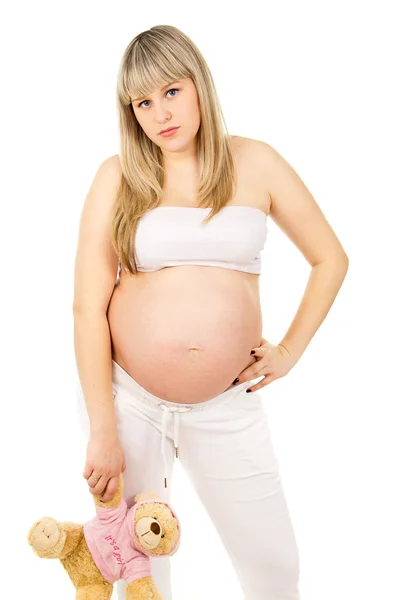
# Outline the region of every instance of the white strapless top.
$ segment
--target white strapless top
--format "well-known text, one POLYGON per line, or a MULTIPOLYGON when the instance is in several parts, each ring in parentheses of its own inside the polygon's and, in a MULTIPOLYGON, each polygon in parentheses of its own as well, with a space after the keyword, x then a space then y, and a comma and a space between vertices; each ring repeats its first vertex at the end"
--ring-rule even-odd
MULTIPOLYGON (((192 265, 222 267, 259 275, 261 271, 261 251, 264 247, 268 231, 266 214, 258 208, 247 206, 231 205, 225 207, 207 224, 201 223, 205 216, 210 212, 212 208, 168 206, 159 206, 145 213, 138 223, 135 240, 137 269, 142 272, 152 272, 169 266, 192 265)), ((120 267, 119 263, 116 285, 119 283, 120 267)))

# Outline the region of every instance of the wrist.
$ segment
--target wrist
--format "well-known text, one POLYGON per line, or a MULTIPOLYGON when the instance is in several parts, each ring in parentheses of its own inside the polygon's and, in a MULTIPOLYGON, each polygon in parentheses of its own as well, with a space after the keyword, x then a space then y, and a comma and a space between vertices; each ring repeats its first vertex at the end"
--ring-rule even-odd
POLYGON ((280 346, 290 355, 292 355, 292 353, 290 349, 283 343, 279 342, 278 345, 279 346, 280 346))
POLYGON ((300 354, 295 353, 292 348, 283 341, 278 343, 278 346, 282 348, 284 352, 288 355, 296 362, 299 360, 300 356, 300 354))
POLYGON ((118 432, 116 422, 109 422, 107 423, 101 423, 90 425, 90 439, 105 439, 107 440, 112 439, 118 439, 118 432))
POLYGON ((90 436, 89 439, 90 441, 94 441, 102 443, 113 443, 118 441, 119 440, 118 433, 115 431, 107 431, 103 432, 90 432, 90 436))

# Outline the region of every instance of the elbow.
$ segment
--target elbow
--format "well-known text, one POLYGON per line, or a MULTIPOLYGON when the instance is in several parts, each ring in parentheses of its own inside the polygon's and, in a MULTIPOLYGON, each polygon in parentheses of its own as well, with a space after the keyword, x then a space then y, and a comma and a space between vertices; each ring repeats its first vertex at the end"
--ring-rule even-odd
POLYGON ((81 317, 101 316, 106 316, 107 311, 102 309, 101 307, 97 307, 93 308, 92 306, 79 306, 73 305, 72 310, 73 316, 74 318, 83 316, 81 317))
POLYGON ((311 263, 311 266, 314 267, 321 265, 327 265, 331 266, 335 269, 346 272, 348 269, 349 259, 345 252, 340 253, 331 255, 323 260, 320 260, 314 263, 311 263))
POLYGON ((348 256, 342 247, 341 249, 336 255, 334 258, 334 262, 343 270, 348 270, 349 260, 348 256))
POLYGON ((349 260, 348 256, 344 251, 343 259, 343 263, 345 267, 346 272, 348 269, 349 264, 349 260))
POLYGON ((348 270, 349 263, 349 259, 347 255, 344 253, 343 255, 338 257, 336 260, 336 265, 338 269, 342 271, 343 275, 345 276, 348 270))
POLYGON ((84 308, 84 307, 73 304, 72 307, 72 312, 73 316, 76 316, 84 313, 87 309, 84 308))

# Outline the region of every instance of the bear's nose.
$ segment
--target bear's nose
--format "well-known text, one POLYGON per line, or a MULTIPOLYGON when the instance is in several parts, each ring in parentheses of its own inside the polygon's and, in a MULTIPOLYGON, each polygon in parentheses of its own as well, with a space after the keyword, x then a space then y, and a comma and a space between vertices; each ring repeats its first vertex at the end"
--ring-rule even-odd
POLYGON ((151 531, 157 535, 160 533, 160 527, 158 523, 157 522, 153 522, 150 527, 151 531))

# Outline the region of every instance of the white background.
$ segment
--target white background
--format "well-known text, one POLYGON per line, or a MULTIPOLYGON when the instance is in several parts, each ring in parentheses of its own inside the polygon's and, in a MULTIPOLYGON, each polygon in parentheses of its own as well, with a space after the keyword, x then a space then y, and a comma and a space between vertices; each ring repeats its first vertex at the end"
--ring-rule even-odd
MULTIPOLYGON (((397 25, 392 2, 249 1, 235 7, 228 2, 152 2, 19 2, 2 9, 1 42, 2 91, 1 100, 2 204, 2 358, 1 479, 3 585, 11 584, 9 598, 73 599, 75 590, 59 562, 38 559, 25 540, 30 526, 44 514, 81 523, 93 517, 92 497, 83 478, 86 444, 77 419, 75 395, 76 371, 73 341, 73 270, 81 208, 95 172, 104 159, 119 152, 115 95, 117 70, 124 48, 137 33, 158 24, 173 24, 185 32, 198 45, 212 72, 230 133, 262 140, 272 145, 299 173, 334 229, 350 259, 349 272, 331 310, 299 362, 287 376, 261 389, 300 551, 302 600, 398 599, 397 566, 398 555, 397 430, 397 177, 397 25)), ((172 559, 174 600, 243 600, 235 575, 215 531, 177 461, 175 465, 173 504, 185 526, 184 547, 172 559)), ((261 279, 264 336, 276 345, 289 327, 305 288, 311 267, 270 218, 261 279)))

